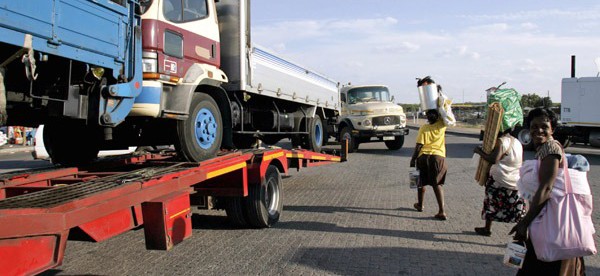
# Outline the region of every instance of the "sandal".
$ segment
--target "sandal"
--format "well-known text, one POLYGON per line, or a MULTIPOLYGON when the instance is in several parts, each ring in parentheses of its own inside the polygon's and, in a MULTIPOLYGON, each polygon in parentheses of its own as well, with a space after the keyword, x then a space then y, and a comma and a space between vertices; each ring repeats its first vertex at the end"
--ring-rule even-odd
POLYGON ((475 230, 475 231, 478 235, 485 236, 491 236, 491 231, 487 230, 483 227, 477 227, 473 229, 475 230))
POLYGON ((423 206, 419 206, 419 205, 418 203, 414 203, 413 207, 419 212, 423 212, 423 206))
POLYGON ((447 216, 444 214, 437 214, 433 217, 436 219, 441 220, 447 220, 447 216))

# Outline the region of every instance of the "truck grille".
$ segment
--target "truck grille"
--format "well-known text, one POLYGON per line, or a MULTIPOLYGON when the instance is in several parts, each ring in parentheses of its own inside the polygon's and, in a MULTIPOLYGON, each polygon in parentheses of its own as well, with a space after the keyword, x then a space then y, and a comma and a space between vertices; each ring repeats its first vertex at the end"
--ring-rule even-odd
POLYGON ((374 127, 375 126, 380 126, 395 125, 400 124, 400 117, 398 116, 382 116, 378 117, 374 117, 372 121, 374 127))

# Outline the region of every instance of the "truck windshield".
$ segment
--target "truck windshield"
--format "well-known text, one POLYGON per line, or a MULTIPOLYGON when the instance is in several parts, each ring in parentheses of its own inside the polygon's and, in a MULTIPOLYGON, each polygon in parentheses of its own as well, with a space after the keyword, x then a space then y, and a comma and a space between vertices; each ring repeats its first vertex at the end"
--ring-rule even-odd
POLYGON ((207 4, 206 0, 165 0, 163 7, 163 13, 166 19, 172 22, 179 23, 192 21, 202 19, 208 16, 207 4))
POLYGON ((363 87, 359 88, 355 88, 348 91, 348 101, 350 104, 359 102, 382 101, 390 101, 390 93, 386 87, 363 87))

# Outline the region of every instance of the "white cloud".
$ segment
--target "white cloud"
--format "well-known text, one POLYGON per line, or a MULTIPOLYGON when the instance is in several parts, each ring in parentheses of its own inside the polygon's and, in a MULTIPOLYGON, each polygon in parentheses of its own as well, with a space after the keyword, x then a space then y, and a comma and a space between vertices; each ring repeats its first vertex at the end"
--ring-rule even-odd
POLYGON ((538 25, 530 22, 524 22, 526 23, 521 23, 520 26, 522 30, 527 30, 529 31, 538 29, 538 25))
POLYGON ((403 42, 393 44, 379 45, 375 46, 375 50, 378 52, 385 53, 410 53, 415 52, 420 49, 420 45, 405 41, 403 42))
POLYGON ((581 10, 570 10, 548 9, 544 9, 533 11, 521 11, 509 13, 495 14, 467 15, 460 16, 463 18, 485 21, 519 21, 526 20, 553 19, 557 19, 561 18, 566 19, 573 19, 596 20, 600 19, 599 7, 590 7, 589 9, 581 10))
POLYGON ((477 26, 470 27, 466 30, 473 33, 487 33, 485 34, 494 33, 499 33, 507 31, 509 28, 508 24, 504 23, 497 23, 493 24, 489 24, 477 26))
MULTIPOLYGON (((459 102, 463 100, 470 101, 481 101, 486 88, 508 81, 507 87, 513 87, 523 94, 549 91, 553 101, 560 102, 560 78, 568 77, 570 54, 578 55, 578 76, 595 76, 597 72, 592 60, 599 55, 597 48, 600 43, 600 37, 597 32, 585 31, 600 23, 589 21, 578 21, 577 25, 569 16, 578 15, 588 18, 597 16, 590 12, 543 10, 534 12, 520 12, 469 17, 476 20, 449 29, 443 24, 422 30, 416 25, 408 26, 393 17, 380 17, 345 20, 336 19, 283 22, 260 26, 254 29, 254 41, 276 50, 312 69, 343 83, 351 82, 356 84, 377 83, 388 84, 399 102, 419 102, 413 78, 431 75, 442 85, 449 96, 459 102), (567 30, 549 30, 543 18, 563 27, 567 30)), ((437 23, 431 21, 419 23, 437 23)))
POLYGON ((386 18, 365 19, 343 20, 337 20, 326 23, 325 28, 332 30, 340 30, 356 32, 363 32, 366 30, 370 32, 374 30, 384 29, 397 24, 398 20, 392 17, 384 17, 386 18))

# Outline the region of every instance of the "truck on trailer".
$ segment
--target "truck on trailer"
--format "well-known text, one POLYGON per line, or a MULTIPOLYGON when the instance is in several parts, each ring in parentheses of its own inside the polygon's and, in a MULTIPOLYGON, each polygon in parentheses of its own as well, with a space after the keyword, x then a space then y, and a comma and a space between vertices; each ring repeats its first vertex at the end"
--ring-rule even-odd
POLYGON ((252 38, 250 0, 156 0, 144 2, 145 11, 142 15, 144 85, 125 126, 139 128, 135 133, 141 133, 140 141, 121 140, 127 143, 138 142, 146 144, 173 142, 186 160, 201 160, 213 156, 222 147, 248 148, 259 138, 267 144, 274 144, 283 138, 291 138, 294 145, 318 151, 327 140, 328 135, 326 126, 339 112, 339 94, 336 82, 322 75, 277 56, 270 51, 257 45, 252 38), (164 133, 167 128, 174 134, 168 141, 156 141, 157 133, 164 133))
POLYGON ((0 5, 12 20, 0 23, 12 36, 0 37, 0 47, 10 48, 15 55, 8 57, 3 83, 7 85, 8 115, 21 125, 46 124, 44 140, 54 163, 79 164, 93 161, 101 149, 126 148, 131 145, 146 146, 173 144, 185 160, 198 161, 214 157, 221 148, 248 148, 259 139, 268 144, 273 144, 284 138, 291 138, 293 145, 319 151, 328 139, 340 109, 338 84, 325 76, 286 60, 255 44, 252 39, 250 1, 246 0, 137 0, 53 0, 41 6, 34 3, 0 0, 0 5), (19 73, 23 67, 29 68, 25 78, 19 73), (35 71, 33 57, 40 54, 35 71), (143 74, 143 84, 139 79, 143 74))
POLYGON ((380 142, 384 142, 388 149, 393 150, 397 150, 401 149, 404 143, 404 137, 409 132, 406 126, 406 117, 402 107, 393 103, 393 98, 390 94, 388 87, 383 85, 344 85, 340 91, 342 106, 341 114, 338 118, 337 128, 339 141, 348 140, 348 148, 349 152, 356 151, 361 143, 380 142))
POLYGON ((44 137, 51 156, 59 163, 77 163, 95 158, 101 146, 110 146, 100 142, 110 141, 112 128, 123 122, 133 106, 135 98, 141 93, 142 77, 141 62, 142 56, 140 18, 135 13, 137 0, 70 0, 24 1, 0 0, 0 123, 35 127, 45 123, 49 134, 44 137))

